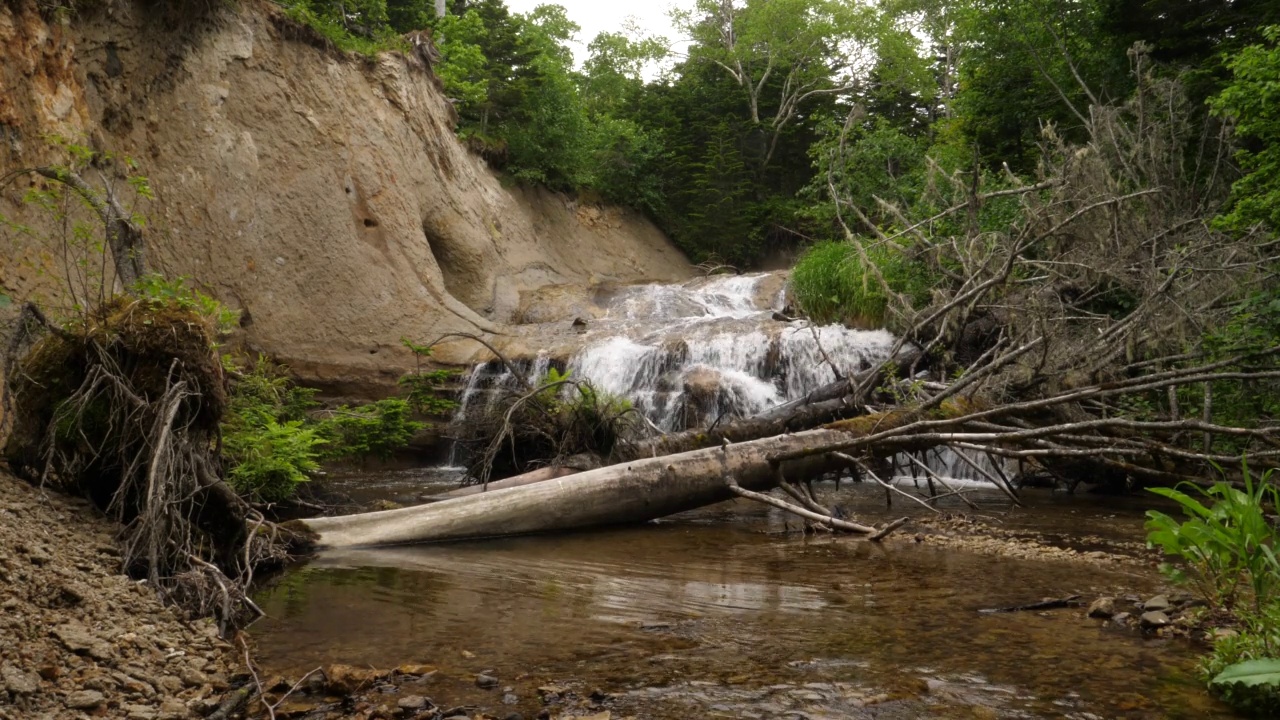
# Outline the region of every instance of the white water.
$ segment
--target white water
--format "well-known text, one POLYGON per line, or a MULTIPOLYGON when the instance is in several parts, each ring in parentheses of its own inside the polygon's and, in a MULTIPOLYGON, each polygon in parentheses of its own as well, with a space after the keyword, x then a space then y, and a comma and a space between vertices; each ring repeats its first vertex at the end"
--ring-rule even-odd
MULTIPOLYGON (((887 360, 895 339, 887 330, 863 331, 836 325, 816 327, 804 322, 782 322, 772 317, 784 302, 784 293, 763 289, 769 274, 707 277, 681 284, 653 284, 625 287, 603 301, 604 316, 592 321, 579 350, 560 362, 574 380, 589 381, 596 389, 626 398, 660 430, 673 431, 754 415, 778 404, 798 398, 837 379, 833 364, 846 376, 887 360)), ((497 363, 476 367, 462 396, 458 418, 498 398, 493 389, 514 383, 513 376, 497 363)), ((946 477, 967 478, 982 477, 957 458, 944 452, 941 457, 929 456, 930 468, 946 477)), ((552 365, 552 359, 545 355, 524 363, 520 370, 536 383, 552 365)), ((974 459, 990 471, 986 458, 974 459)))

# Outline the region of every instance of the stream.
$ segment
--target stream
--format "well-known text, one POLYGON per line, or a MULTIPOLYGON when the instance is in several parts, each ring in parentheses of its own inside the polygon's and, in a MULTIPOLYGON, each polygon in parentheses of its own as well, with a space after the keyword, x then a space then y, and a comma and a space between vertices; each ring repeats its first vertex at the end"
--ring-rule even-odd
MULTIPOLYGON (((1227 718, 1231 713, 1207 696, 1194 671, 1201 648, 1185 640, 1149 636, 1086 617, 1083 609, 984 614, 978 611, 1068 596, 1150 596, 1161 589, 1151 560, 1114 564, 995 556, 913 541, 910 527, 881 546, 850 537, 801 536, 789 516, 755 503, 734 500, 644 525, 570 534, 412 547, 328 551, 289 572, 255 597, 267 616, 252 627, 260 663, 270 672, 297 676, 329 662, 385 668, 426 663, 439 670, 408 690, 450 706, 473 704, 499 716, 537 717, 549 692, 568 699, 594 697, 618 718, 995 718, 1227 718), (480 672, 500 679, 498 689, 480 689, 474 681, 480 672)), ((574 313, 588 320, 570 341, 549 331, 546 351, 519 363, 522 372, 537 378, 554 366, 632 401, 653 426, 670 431, 758 412, 834 380, 887 358, 894 338, 886 332, 810 327, 775 316, 784 304, 781 277, 763 274, 601 290, 574 313)), ((1140 548, 1145 500, 1023 490, 1026 507, 1012 512, 1004 496, 966 475, 968 467, 943 454, 929 460, 936 471, 968 483, 982 513, 1008 530, 1083 552, 1099 541, 1140 548)), ((363 504, 386 499, 405 505, 455 487, 459 471, 447 467, 333 476, 329 484, 363 504)), ((884 491, 869 485, 818 483, 821 498, 867 523, 925 510, 903 501, 886 510, 884 491)), ((512 375, 497 363, 475 367, 463 394, 462 416, 492 402, 512 375)), ((946 512, 972 512, 951 497, 939 503, 946 512)))
MULTIPOLYGON (((491 671, 516 698, 510 709, 532 719, 542 707, 536 688, 549 685, 571 688, 584 698, 597 688, 611 695, 615 716, 664 719, 703 717, 744 718, 1224 718, 1232 715, 1206 695, 1193 670, 1200 648, 1184 640, 1155 638, 1086 618, 1081 608, 989 615, 977 611, 1060 597, 1157 592, 1158 578, 1152 569, 988 556, 904 541, 875 545, 856 539, 780 534, 789 518, 770 508, 739 501, 678 515, 661 523, 575 534, 429 546, 327 552, 256 598, 268 616, 253 627, 260 662, 272 671, 296 675, 330 662, 391 668, 403 663, 428 663, 440 669, 417 693, 500 710, 503 690, 480 690, 473 682, 478 672, 491 671)), ((1026 491, 1028 507, 1003 517, 1005 526, 1054 537, 1064 544, 1088 536, 1131 542, 1143 537, 1141 507, 1129 501, 1026 491)), ((885 519, 883 494, 866 486, 825 484, 819 490, 862 518, 885 519)), ((450 485, 403 471, 376 478, 383 490, 408 494, 450 485)), ((1002 495, 979 491, 974 498, 994 515, 1007 511, 1002 495)))

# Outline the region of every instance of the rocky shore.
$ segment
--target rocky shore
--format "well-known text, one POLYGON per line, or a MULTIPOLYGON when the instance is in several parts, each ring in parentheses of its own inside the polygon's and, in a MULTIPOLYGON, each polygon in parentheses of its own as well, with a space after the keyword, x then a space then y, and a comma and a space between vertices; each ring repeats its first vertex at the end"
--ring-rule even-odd
POLYGON ((122 574, 113 525, 85 501, 38 489, 0 472, 0 720, 68 720, 93 717, 162 720, 204 716, 216 707, 234 674, 244 669, 232 645, 219 638, 217 628, 208 620, 189 621, 161 603, 153 589, 122 574))

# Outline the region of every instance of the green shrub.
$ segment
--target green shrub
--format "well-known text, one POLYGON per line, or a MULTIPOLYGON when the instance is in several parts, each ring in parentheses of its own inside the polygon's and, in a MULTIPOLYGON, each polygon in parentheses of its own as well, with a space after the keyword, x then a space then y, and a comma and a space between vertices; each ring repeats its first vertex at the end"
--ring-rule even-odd
MULTIPOLYGON (((865 268, 857 248, 850 243, 833 241, 816 244, 808 249, 796 264, 791 276, 791 290, 800 309, 813 320, 820 323, 841 322, 867 327, 880 327, 885 323, 888 300, 877 278, 865 268)), ((929 298, 930 274, 923 265, 908 258, 898 251, 881 245, 867 245, 867 253, 893 291, 904 295, 914 305, 922 304, 929 298)))
POLYGON ((268 420, 260 425, 246 425, 224 435, 224 453, 233 460, 226 479, 241 495, 257 501, 276 502, 287 500, 295 494, 298 485, 309 480, 309 474, 319 469, 319 447, 325 443, 316 430, 297 420, 280 423, 274 420, 268 420))
POLYGON ((138 278, 131 290, 132 294, 149 302, 154 306, 169 306, 191 311, 204 318, 220 333, 225 334, 236 328, 241 313, 227 307, 214 298, 186 285, 189 278, 185 276, 169 279, 158 273, 152 273, 138 278))
POLYGON ((228 481, 238 493, 254 501, 279 502, 292 497, 300 483, 305 482, 319 466, 320 448, 326 442, 313 426, 307 412, 315 406, 314 390, 296 387, 278 366, 260 355, 251 368, 235 373, 227 412, 222 425, 223 449, 228 481))
POLYGON ((321 460, 386 458, 405 445, 424 424, 412 420, 410 403, 402 399, 389 399, 358 407, 345 406, 317 413, 314 389, 297 387, 279 366, 260 356, 251 368, 235 372, 228 411, 222 426, 224 455, 229 483, 242 495, 255 501, 278 502, 289 499, 320 465, 321 460))
POLYGON ((371 457, 386 459, 408 443, 416 432, 424 428, 426 424, 412 420, 410 404, 406 400, 392 398, 357 407, 342 406, 329 412, 330 416, 320 424, 319 431, 329 444, 324 455, 326 459, 345 459, 364 460, 371 457))

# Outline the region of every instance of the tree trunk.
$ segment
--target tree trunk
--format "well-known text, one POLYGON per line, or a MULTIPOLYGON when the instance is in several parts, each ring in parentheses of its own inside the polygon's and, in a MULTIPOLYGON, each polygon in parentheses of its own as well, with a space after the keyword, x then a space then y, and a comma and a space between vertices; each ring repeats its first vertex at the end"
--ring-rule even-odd
MULTIPOLYGON (((569 530, 617 524, 642 522, 734 498, 726 479, 731 478, 744 488, 763 491, 775 487, 780 474, 770 458, 780 453, 794 453, 847 441, 852 436, 838 431, 819 430, 629 462, 523 486, 499 489, 415 507, 346 516, 301 520, 301 524, 318 535, 318 545, 325 547, 374 546, 457 540, 569 530)), ((803 480, 843 466, 843 462, 825 454, 782 464, 780 470, 790 480, 803 480)))

